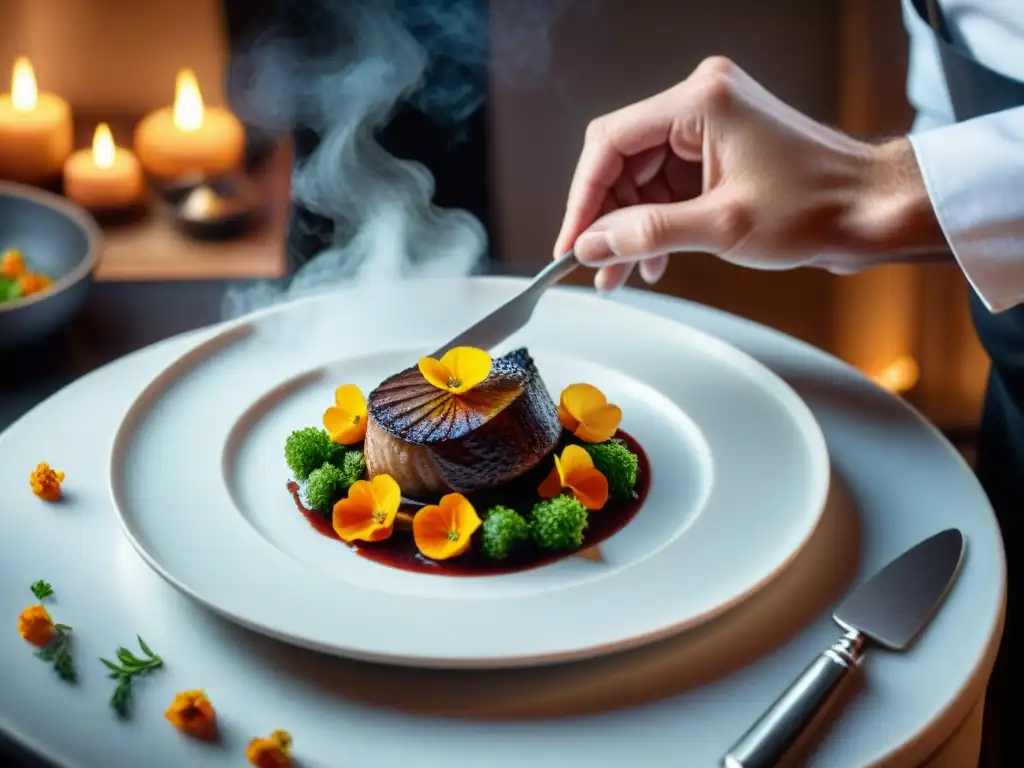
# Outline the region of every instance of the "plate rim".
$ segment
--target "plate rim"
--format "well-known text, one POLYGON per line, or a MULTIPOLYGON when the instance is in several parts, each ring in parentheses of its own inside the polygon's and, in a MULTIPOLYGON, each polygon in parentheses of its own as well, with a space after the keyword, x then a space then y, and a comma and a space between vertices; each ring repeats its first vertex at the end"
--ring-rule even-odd
MULTIPOLYGON (((196 355, 269 316, 283 314, 299 306, 325 301, 330 297, 362 290, 361 286, 350 286, 320 291, 278 303, 208 327, 209 335, 199 338, 154 375, 123 411, 107 451, 107 490, 121 532, 148 566, 181 594, 210 611, 242 627, 293 646, 355 660, 403 667, 435 669, 509 669, 560 664, 599 657, 639 648, 700 627, 740 605, 778 578, 804 549, 820 525, 830 492, 833 469, 825 435, 809 406, 790 384, 759 360, 733 344, 688 323, 623 303, 616 303, 616 309, 644 321, 666 322, 682 328, 714 349, 758 372, 762 380, 770 381, 774 394, 786 397, 785 408, 797 424, 802 439, 807 443, 816 481, 809 496, 815 501, 807 507, 813 510, 814 520, 795 547, 765 576, 745 590, 682 622, 675 622, 651 632, 639 633, 623 640, 592 643, 565 651, 500 656, 473 655, 443 656, 370 651, 322 641, 276 628, 272 623, 251 620, 200 594, 168 571, 131 530, 123 512, 117 487, 116 456, 132 435, 133 416, 163 379, 196 355)), ((483 285, 500 286, 527 285, 529 281, 518 276, 487 276, 456 278, 427 278, 414 281, 425 285, 483 285)), ((588 293, 573 286, 556 286, 548 292, 590 300, 588 293)))

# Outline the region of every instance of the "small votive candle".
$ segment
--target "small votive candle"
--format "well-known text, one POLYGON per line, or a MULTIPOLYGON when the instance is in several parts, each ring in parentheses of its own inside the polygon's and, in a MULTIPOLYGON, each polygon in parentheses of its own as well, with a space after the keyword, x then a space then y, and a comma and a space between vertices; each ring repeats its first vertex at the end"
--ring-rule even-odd
POLYGON ((78 150, 69 157, 64 167, 64 194, 91 212, 112 212, 126 210, 139 204, 143 198, 144 184, 141 166, 133 153, 128 149, 117 147, 107 123, 100 123, 95 130, 91 148, 78 150))
POLYGON ((242 163, 245 147, 245 132, 239 120, 229 111, 222 108, 205 106, 194 73, 186 69, 178 73, 173 106, 160 109, 146 116, 136 127, 134 141, 135 151, 145 171, 153 177, 170 181, 192 176, 211 177, 223 174, 238 167, 242 163))
POLYGON ((0 94, 0 178, 27 183, 42 183, 59 178, 64 163, 73 148, 73 129, 71 111, 67 102, 54 94, 38 91, 34 70, 28 59, 21 57, 13 65, 11 93, 0 94))

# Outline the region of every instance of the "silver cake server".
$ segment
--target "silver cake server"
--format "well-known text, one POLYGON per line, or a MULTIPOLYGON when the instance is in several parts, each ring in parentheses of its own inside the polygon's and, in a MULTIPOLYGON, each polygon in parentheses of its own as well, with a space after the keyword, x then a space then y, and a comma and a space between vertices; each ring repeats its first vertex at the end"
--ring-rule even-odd
POLYGON ((860 666, 865 646, 870 642, 892 651, 905 651, 928 624, 954 582, 963 556, 964 538, 958 529, 947 529, 921 542, 890 563, 846 597, 833 614, 833 618, 845 631, 844 636, 822 653, 728 752, 722 760, 722 768, 772 768, 789 758, 808 726, 828 704, 844 679, 860 666))

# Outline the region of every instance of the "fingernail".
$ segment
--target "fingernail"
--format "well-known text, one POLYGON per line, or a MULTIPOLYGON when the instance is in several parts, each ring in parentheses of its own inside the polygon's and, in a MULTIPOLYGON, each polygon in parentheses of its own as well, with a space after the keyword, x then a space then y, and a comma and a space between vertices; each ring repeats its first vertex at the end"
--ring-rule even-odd
POLYGON ((577 259, 582 263, 592 266, 600 266, 613 258, 614 254, 608 242, 605 232, 585 232, 576 240, 574 248, 577 259))

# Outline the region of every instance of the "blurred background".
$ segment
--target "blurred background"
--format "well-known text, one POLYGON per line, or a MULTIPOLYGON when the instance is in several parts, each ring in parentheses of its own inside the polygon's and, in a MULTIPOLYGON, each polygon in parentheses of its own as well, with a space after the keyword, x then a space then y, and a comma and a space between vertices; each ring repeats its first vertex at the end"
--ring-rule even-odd
MULTIPOLYGON (((452 103, 442 120, 423 99, 400 104, 378 132, 388 152, 424 164, 437 182, 436 203, 468 210, 483 224, 487 238, 486 272, 530 274, 549 260, 568 185, 588 120, 672 85, 709 54, 726 54, 788 102, 820 120, 859 135, 879 137, 905 132, 913 117, 904 95, 907 53, 899 3, 892 0, 718 0, 714 3, 594 0, 565 1, 480 0, 459 4, 450 39, 438 25, 416 24, 428 2, 397 4, 430 56, 426 85, 452 74, 433 64, 442 59, 460 72, 454 78, 480 90, 458 116, 452 103)), ((266 205, 262 225, 228 240, 202 241, 182 233, 157 213, 105 227, 106 249, 97 272, 106 314, 117 313, 118 302, 147 304, 147 313, 161 313, 159 286, 172 283, 198 297, 241 280, 290 277, 334 239, 337 217, 290 199, 292 170, 319 147, 325 133, 289 114, 270 119, 250 102, 252 84, 267 76, 249 52, 273 29, 287 28, 292 38, 332 46, 322 19, 301 10, 332 3, 267 0, 0 0, 0 91, 6 91, 7 70, 19 55, 30 58, 40 89, 58 94, 72 106, 77 147, 88 146, 98 120, 109 121, 118 145, 131 146, 133 127, 142 115, 172 102, 177 71, 192 68, 208 105, 229 105, 248 126, 248 171, 266 205)), ((704 256, 678 256, 655 290, 710 305, 770 325, 837 355, 903 396, 949 434, 967 439, 976 425, 987 366, 969 321, 966 285, 957 268, 894 266, 842 279, 810 270, 786 274, 750 273, 704 256)), ((184 321, 160 326, 166 333, 186 328, 184 321)))

